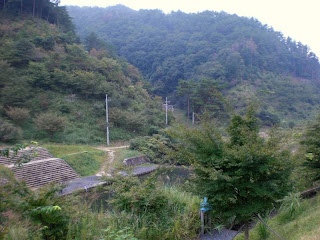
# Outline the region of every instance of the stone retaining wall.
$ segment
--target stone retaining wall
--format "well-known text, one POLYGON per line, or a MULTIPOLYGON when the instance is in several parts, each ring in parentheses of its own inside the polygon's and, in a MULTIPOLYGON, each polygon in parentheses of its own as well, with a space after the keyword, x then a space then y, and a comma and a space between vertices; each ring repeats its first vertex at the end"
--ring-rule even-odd
POLYGON ((143 164, 148 163, 148 160, 146 156, 137 156, 139 157, 135 157, 124 159, 123 162, 124 166, 127 167, 135 166, 143 164))

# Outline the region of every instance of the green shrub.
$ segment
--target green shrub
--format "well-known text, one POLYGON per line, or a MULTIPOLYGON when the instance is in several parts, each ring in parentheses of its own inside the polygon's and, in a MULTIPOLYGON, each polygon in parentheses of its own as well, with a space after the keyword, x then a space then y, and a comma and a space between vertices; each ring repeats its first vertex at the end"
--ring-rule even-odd
POLYGON ((38 47, 42 47, 44 49, 48 51, 53 49, 55 45, 55 41, 53 37, 51 36, 50 36, 46 38, 40 37, 42 36, 36 36, 34 40, 34 44, 38 47))
POLYGON ((277 115, 270 112, 266 110, 263 110, 258 114, 257 115, 260 119, 262 121, 262 125, 267 126, 272 126, 280 123, 280 119, 277 115))
POLYGON ((270 231, 266 225, 260 222, 259 224, 258 222, 257 229, 257 230, 260 240, 264 240, 268 239, 268 238, 270 235, 271 234, 270 231))
POLYGON ((7 142, 9 142, 17 140, 21 137, 21 129, 16 127, 12 124, 8 122, 1 119, 0 120, 0 141, 7 142))
POLYGON ((36 117, 36 118, 34 121, 38 129, 47 132, 50 136, 52 138, 54 133, 61 131, 65 128, 66 124, 66 118, 58 116, 52 113, 43 113, 36 117))
POLYGON ((172 145, 169 138, 163 136, 159 134, 154 134, 151 138, 150 136, 140 137, 136 138, 130 141, 130 148, 141 152, 151 159, 153 162, 160 163, 171 162, 171 159, 168 159, 168 154, 172 145))
POLYGON ((302 211, 301 201, 301 197, 300 193, 291 193, 288 195, 280 201, 281 203, 280 212, 281 210, 281 219, 284 221, 289 221, 297 217, 302 211))
POLYGON ((29 110, 28 110, 24 108, 15 107, 11 107, 9 106, 5 111, 7 116, 14 121, 20 123, 26 120, 29 116, 29 110))
POLYGON ((151 239, 192 239, 196 238, 199 225, 199 215, 198 211, 200 200, 199 198, 173 187, 165 188, 158 183, 157 178, 157 172, 148 178, 143 182, 134 177, 117 177, 114 181, 112 187, 108 187, 109 191, 113 192, 112 197, 109 201, 116 210, 112 214, 108 211, 108 225, 116 234, 118 230, 127 228, 131 230, 136 238, 148 240, 151 239))
POLYGON ((121 177, 115 179, 112 188, 114 192, 114 196, 110 202, 117 210, 131 212, 138 215, 140 214, 147 213, 151 215, 155 214, 159 216, 164 214, 165 206, 168 200, 164 195, 162 190, 157 186, 155 179, 150 177, 142 183, 140 183, 139 179, 134 177, 121 177))

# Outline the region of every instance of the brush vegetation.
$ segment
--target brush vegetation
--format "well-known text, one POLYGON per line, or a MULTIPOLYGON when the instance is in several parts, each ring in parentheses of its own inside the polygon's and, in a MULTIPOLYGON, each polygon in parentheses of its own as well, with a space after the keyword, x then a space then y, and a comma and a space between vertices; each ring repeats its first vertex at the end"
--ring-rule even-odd
MULTIPOLYGON (((311 199, 301 201, 298 205, 294 203, 298 200, 290 198, 289 205, 282 208, 280 212, 274 217, 268 220, 268 224, 281 236, 285 239, 296 240, 314 240, 319 239, 320 230, 319 225, 320 227, 320 197, 318 196, 311 199), (292 214, 292 209, 296 213, 292 214), (292 208, 291 205, 296 205, 292 208)), ((277 239, 275 235, 268 229, 264 230, 268 233, 264 234, 261 230, 261 222, 255 228, 250 231, 250 239, 255 240, 263 240, 261 239, 270 240, 277 239)), ((243 235, 239 235, 236 240, 244 239, 243 235)))
POLYGON ((51 24, 40 18, 33 18, 27 15, 13 17, 8 12, 0 10, 0 67, 1 71, 0 82, 0 142, 13 142, 23 139, 35 139, 48 142, 56 142, 86 144, 105 143, 105 95, 108 94, 109 100, 109 117, 112 130, 110 134, 110 140, 129 139, 135 136, 149 134, 164 126, 163 115, 160 98, 151 97, 147 90, 145 82, 140 73, 134 66, 110 53, 106 48, 93 49, 89 52, 79 43, 74 32, 65 32, 61 26, 51 24), (49 49, 43 42, 42 40, 50 39, 51 44, 49 49))

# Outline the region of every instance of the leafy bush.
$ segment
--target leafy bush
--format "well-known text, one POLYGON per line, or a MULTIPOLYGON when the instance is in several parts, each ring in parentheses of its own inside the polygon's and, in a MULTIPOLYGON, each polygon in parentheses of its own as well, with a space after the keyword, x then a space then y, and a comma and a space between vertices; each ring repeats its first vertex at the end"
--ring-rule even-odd
POLYGON ((17 140, 18 139, 21 137, 21 129, 16 127, 12 124, 8 122, 1 119, 0 120, 0 141, 8 142, 17 140))
POLYGON ((41 114, 34 120, 37 127, 40 130, 46 131, 50 136, 52 138, 54 133, 61 131, 65 128, 66 124, 66 119, 63 117, 58 116, 52 113, 45 113, 41 114))
POLYGON ((198 207, 200 202, 199 198, 175 188, 165 188, 158 183, 157 178, 157 172, 142 182, 137 178, 133 177, 124 177, 120 176, 114 179, 113 187, 108 187, 109 191, 113 192, 112 197, 109 201, 116 210, 113 214, 109 214, 108 223, 110 228, 115 232, 126 227, 131 230, 136 238, 145 240, 154 239, 160 240, 165 239, 194 239, 197 235, 197 230, 199 226, 199 220, 198 207))
POLYGON ((272 113, 266 110, 263 110, 258 114, 257 115, 265 126, 272 126, 280 123, 280 117, 279 119, 278 115, 272 113))
POLYGON ((268 238, 270 235, 271 234, 269 229, 268 229, 266 225, 260 222, 261 223, 258 223, 257 229, 260 240, 264 240, 268 239, 268 238))
POLYGON ((154 174, 154 177, 151 177, 142 183, 141 184, 139 178, 127 177, 122 177, 114 179, 114 184, 113 182, 112 188, 114 192, 114 196, 110 202, 117 210, 131 212, 138 215, 146 213, 159 216, 164 214, 165 206, 169 200, 164 196, 163 192, 156 183, 154 174))
POLYGON ((50 36, 46 38, 40 37, 42 36, 37 36, 34 40, 34 44, 38 47, 42 47, 44 49, 48 51, 53 49, 55 45, 55 41, 53 37, 51 36, 50 36))
POLYGON ((280 209, 282 213, 282 220, 286 221, 287 220, 291 220, 298 216, 302 211, 301 202, 301 197, 300 193, 290 193, 290 194, 283 198, 280 202, 281 202, 281 206, 280 209))
POLYGON ((22 123, 20 122, 22 122, 26 120, 29 116, 29 110, 28 110, 24 108, 15 107, 11 107, 9 106, 5 111, 7 116, 14 121, 22 123))
POLYGON ((159 134, 154 134, 151 138, 150 136, 140 137, 136 138, 130 141, 130 147, 131 149, 139 151, 143 153, 148 157, 154 162, 158 163, 171 162, 171 159, 168 159, 168 155, 169 151, 172 146, 170 139, 163 136, 159 134))

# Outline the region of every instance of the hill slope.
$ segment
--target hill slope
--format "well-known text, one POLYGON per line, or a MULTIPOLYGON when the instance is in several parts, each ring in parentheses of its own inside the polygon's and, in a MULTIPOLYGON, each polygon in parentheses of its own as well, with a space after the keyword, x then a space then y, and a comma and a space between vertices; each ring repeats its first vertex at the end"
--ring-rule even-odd
MULTIPOLYGON (((234 108, 240 110, 250 102, 254 100, 260 101, 263 116, 272 116, 276 114, 282 119, 304 119, 311 115, 319 109, 320 99, 318 95, 319 89, 320 66, 317 57, 304 44, 297 43, 290 38, 286 38, 280 33, 254 19, 250 19, 229 14, 207 11, 195 14, 187 14, 179 11, 165 14, 159 10, 144 10, 136 11, 123 6, 120 5, 106 8, 81 8, 72 6, 67 8, 74 20, 76 28, 83 40, 93 31, 106 42, 113 45, 118 53, 141 70, 145 78, 152 82, 155 94, 176 96, 174 93, 180 79, 189 80, 194 79, 198 81, 204 78, 215 79, 225 87, 221 90, 234 108)), ((176 103, 183 107, 185 103, 181 102, 181 98, 176 98, 176 103)))
POLYGON ((89 53, 79 44, 73 32, 64 32, 63 29, 40 18, 33 18, 27 15, 14 17, 5 13, 0 13, 0 67, 1 71, 0 80, 0 141, 6 141, 15 140, 22 131, 22 138, 29 139, 49 139, 53 141, 73 143, 84 143, 105 142, 105 93, 111 98, 109 105, 111 127, 112 125, 111 140, 120 139, 127 139, 138 134, 145 134, 164 125, 162 119, 162 105, 160 100, 152 98, 144 87, 143 78, 137 69, 130 64, 111 55, 103 48, 98 50, 92 49, 89 53))

